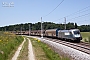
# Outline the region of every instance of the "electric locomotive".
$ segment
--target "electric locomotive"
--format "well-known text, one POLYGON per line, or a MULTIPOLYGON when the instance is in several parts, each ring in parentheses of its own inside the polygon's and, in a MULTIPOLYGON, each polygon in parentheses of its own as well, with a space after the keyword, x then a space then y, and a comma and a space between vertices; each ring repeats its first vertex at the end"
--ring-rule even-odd
POLYGON ((79 29, 71 29, 69 30, 59 30, 58 33, 58 38, 60 38, 66 40, 70 40, 80 42, 81 39, 82 41, 82 37, 80 33, 79 29))

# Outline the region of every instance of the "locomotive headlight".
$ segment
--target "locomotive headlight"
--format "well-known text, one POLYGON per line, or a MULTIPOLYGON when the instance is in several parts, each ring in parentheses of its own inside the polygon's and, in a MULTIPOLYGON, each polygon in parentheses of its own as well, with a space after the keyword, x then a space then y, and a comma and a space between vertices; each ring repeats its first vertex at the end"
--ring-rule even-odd
POLYGON ((76 37, 80 37, 80 34, 75 34, 77 35, 73 35, 76 37))

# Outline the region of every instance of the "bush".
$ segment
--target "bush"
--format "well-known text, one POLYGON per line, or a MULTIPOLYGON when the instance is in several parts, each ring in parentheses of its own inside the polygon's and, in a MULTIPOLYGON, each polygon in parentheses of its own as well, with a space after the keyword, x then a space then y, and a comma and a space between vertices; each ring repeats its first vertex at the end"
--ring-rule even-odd
POLYGON ((90 44, 90 37, 88 37, 88 41, 90 44))
POLYGON ((83 40, 86 42, 88 42, 86 38, 83 40))

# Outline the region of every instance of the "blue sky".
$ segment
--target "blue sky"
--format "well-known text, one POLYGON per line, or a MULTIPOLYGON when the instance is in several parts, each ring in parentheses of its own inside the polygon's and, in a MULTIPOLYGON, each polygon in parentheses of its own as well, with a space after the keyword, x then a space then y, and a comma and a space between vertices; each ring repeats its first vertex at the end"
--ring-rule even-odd
POLYGON ((62 0, 0 0, 0 27, 3 26, 18 24, 23 23, 35 23, 40 22, 40 18, 42 17, 42 20, 45 22, 49 22, 60 23, 64 23, 64 17, 66 17, 67 23, 70 22, 74 22, 75 24, 75 21, 78 25, 89 24, 90 26, 90 0, 64 0, 62 4, 50 14, 48 15, 47 14, 51 12, 62 0), (45 16, 46 14, 47 16, 45 16))

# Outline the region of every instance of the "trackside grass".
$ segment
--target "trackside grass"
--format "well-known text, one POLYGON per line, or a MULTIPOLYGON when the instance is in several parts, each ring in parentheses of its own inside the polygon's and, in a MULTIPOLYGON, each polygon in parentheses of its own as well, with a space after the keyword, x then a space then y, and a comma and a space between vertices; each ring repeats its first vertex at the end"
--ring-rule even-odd
POLYGON ((68 58, 60 56, 51 49, 47 44, 40 42, 41 41, 33 38, 30 38, 31 41, 35 52, 34 51, 36 59, 37 60, 71 60, 68 58))
POLYGON ((17 36, 8 32, 0 32, 0 60, 11 60, 12 57, 16 50, 23 40, 24 40, 22 36, 17 36))

